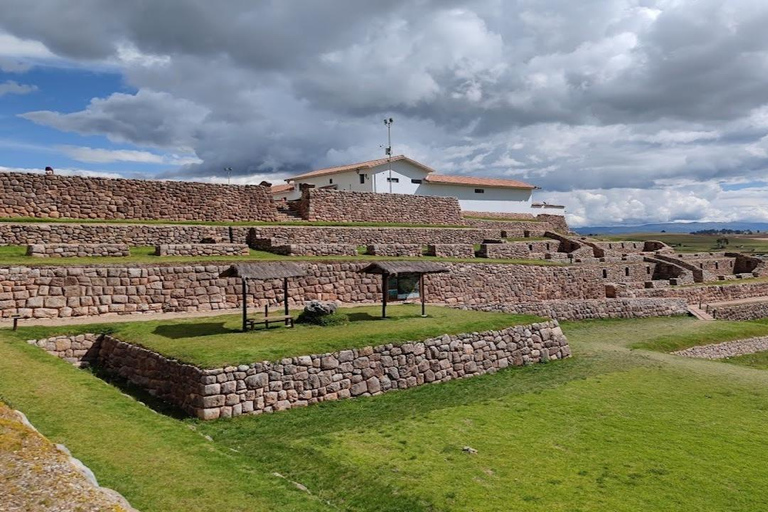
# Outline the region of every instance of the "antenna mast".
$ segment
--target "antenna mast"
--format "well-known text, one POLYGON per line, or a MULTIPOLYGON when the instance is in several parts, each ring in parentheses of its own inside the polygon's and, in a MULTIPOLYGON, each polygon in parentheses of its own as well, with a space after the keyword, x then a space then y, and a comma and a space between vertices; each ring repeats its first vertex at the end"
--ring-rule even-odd
POLYGON ((388 161, 388 173, 389 193, 392 193, 392 170, 391 166, 392 154, 391 131, 391 126, 394 122, 393 118, 384 119, 384 123, 387 127, 388 139, 388 143, 385 151, 388 161))

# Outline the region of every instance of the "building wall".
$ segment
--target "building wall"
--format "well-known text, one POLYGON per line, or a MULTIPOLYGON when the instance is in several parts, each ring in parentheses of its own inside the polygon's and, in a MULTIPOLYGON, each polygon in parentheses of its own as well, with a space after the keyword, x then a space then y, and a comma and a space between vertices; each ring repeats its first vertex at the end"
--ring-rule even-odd
POLYGON ((10 218, 17 217, 94 219, 190 220, 207 221, 276 221, 276 208, 268 188, 259 186, 235 186, 176 181, 161 181, 91 178, 72 176, 52 176, 22 173, 0 173, 0 217, 10 218))
POLYGON ((418 194, 433 196, 454 197, 458 198, 462 211, 477 211, 501 213, 531 213, 532 191, 528 190, 474 186, 461 186, 426 183, 419 189, 418 194), (474 189, 482 189, 485 193, 476 193, 474 189))

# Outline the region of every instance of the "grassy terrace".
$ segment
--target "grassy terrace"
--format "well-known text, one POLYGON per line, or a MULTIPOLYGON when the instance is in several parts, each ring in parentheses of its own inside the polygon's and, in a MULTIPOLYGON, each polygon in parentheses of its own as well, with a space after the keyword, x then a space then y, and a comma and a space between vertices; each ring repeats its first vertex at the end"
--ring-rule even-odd
POLYGON ((22 334, 0 330, 0 399, 25 412, 44 435, 67 446, 94 471, 101 484, 118 489, 141 511, 432 511, 441 510, 510 511, 767 510, 768 448, 768 371, 631 349, 639 344, 653 344, 659 335, 719 339, 720 322, 699 322, 686 318, 569 322, 563 326, 575 354, 570 360, 501 371, 496 374, 390 393, 371 398, 333 402, 282 413, 204 423, 173 419, 156 413, 97 378, 22 342, 22 334), (301 492, 291 481, 305 485, 311 493, 301 492), (462 452, 464 445, 477 449, 476 455, 462 452))
POLYGON ((547 260, 513 259, 478 259, 444 258, 423 256, 414 258, 402 257, 401 258, 363 255, 353 256, 283 256, 263 251, 251 250, 249 256, 211 256, 207 257, 171 256, 154 256, 154 247, 131 247, 131 257, 95 257, 73 258, 34 258, 26 255, 26 246, 0 246, 0 266, 16 265, 37 266, 93 265, 102 264, 142 264, 157 265, 175 263, 258 261, 361 261, 402 260, 419 260, 451 262, 509 264, 544 266, 562 266, 566 264, 547 260))
POLYGON ((340 311, 349 316, 350 324, 324 327, 296 324, 296 328, 272 327, 268 330, 262 329, 241 333, 241 315, 232 315, 198 318, 187 320, 169 320, 83 325, 68 327, 31 327, 19 329, 19 335, 24 339, 37 339, 61 334, 111 331, 119 339, 137 344, 182 361, 210 368, 268 360, 276 361, 282 358, 390 343, 421 340, 445 334, 491 330, 540 321, 538 317, 530 316, 466 311, 434 306, 427 307, 428 318, 420 317, 420 305, 399 305, 388 307, 388 319, 380 319, 380 306, 344 308, 340 311))
POLYGON ((603 236, 599 238, 608 241, 635 241, 658 240, 664 242, 673 247, 677 251, 685 253, 706 252, 720 252, 725 251, 762 254, 768 252, 768 237, 759 238, 759 235, 700 235, 669 233, 638 233, 634 234, 603 236), (717 239, 727 238, 730 243, 724 248, 717 248, 717 239))

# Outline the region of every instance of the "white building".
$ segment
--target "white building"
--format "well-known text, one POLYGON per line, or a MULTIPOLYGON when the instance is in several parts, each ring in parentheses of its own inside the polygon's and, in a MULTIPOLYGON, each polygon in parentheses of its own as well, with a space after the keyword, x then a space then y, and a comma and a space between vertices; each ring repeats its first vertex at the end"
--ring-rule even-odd
POLYGON ((404 155, 391 157, 391 165, 386 158, 342 166, 320 169, 286 179, 287 185, 277 185, 272 187, 275 199, 295 200, 301 197, 300 185, 304 184, 317 188, 331 188, 351 191, 449 197, 457 197, 463 211, 510 213, 544 213, 532 211, 532 193, 535 186, 516 180, 483 178, 438 174, 432 169, 404 155))

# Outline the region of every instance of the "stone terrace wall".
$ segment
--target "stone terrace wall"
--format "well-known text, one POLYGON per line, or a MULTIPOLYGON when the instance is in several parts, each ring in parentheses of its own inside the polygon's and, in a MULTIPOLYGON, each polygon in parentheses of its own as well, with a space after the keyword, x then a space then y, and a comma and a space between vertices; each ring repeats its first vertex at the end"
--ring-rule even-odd
MULTIPOLYGON (((205 370, 173 360, 143 348, 120 341, 108 335, 98 338, 97 356, 91 361, 101 369, 125 379, 195 416, 206 420, 250 414, 279 411, 329 401, 354 397, 378 395, 384 392, 490 373, 504 368, 565 358, 570 356, 570 347, 557 322, 551 321, 487 332, 443 336, 419 342, 391 344, 283 359, 279 362, 267 362, 205 370)), ((63 336, 53 340, 54 355, 68 353, 57 349, 67 343, 63 336)), ((46 349, 51 340, 29 341, 46 349)))
POLYGON ((501 231, 493 229, 441 228, 362 227, 311 226, 260 226, 250 228, 234 227, 233 232, 236 240, 244 239, 253 240, 260 238, 272 239, 276 245, 321 243, 328 244, 350 244, 356 246, 366 246, 372 244, 417 244, 421 245, 436 244, 471 244, 480 243, 486 239, 498 239, 501 231))
MULTIPOLYGON (((162 244, 198 243, 204 239, 212 239, 218 242, 230 242, 230 228, 223 226, 185 225, 155 225, 87 223, 83 224, 63 223, 4 223, 0 224, 0 245, 17 245, 67 243, 123 243, 133 246, 152 246, 162 244)), ((245 243, 245 233, 242 237, 238 242, 245 243)))
POLYGON ((125 243, 131 246, 153 246, 163 244, 198 243, 205 239, 212 239, 217 242, 248 243, 249 239, 272 238, 276 245, 305 244, 349 244, 357 247, 377 243, 440 244, 451 244, 455 243, 472 244, 479 243, 486 239, 499 239, 501 231, 492 229, 368 227, 316 226, 257 226, 252 228, 239 226, 170 225, 36 223, 0 223, 0 245, 25 245, 43 243, 125 243))
POLYGON ((489 304, 462 308, 484 311, 499 311, 516 314, 528 314, 561 320, 575 320, 617 318, 638 318, 683 315, 687 315, 687 303, 682 299, 595 299, 591 300, 566 300, 533 302, 514 304, 489 304))
POLYGON ((241 186, 219 185, 189 182, 136 180, 79 177, 75 176, 51 176, 21 173, 0 173, 0 217, 74 218, 79 219, 114 219, 236 221, 275 221, 277 214, 269 188, 258 186, 241 186))
POLYGON ((617 297, 632 298, 682 298, 690 304, 717 302, 763 297, 768 297, 768 282, 757 282, 751 283, 747 281, 742 283, 723 285, 681 286, 665 288, 643 289, 635 289, 628 287, 617 287, 616 292, 617 297))
POLYGON ((367 246, 365 254, 389 257, 417 257, 422 256, 423 246, 418 244, 372 244, 367 246))
POLYGON ((427 248, 427 255, 431 256, 453 258, 475 258, 474 244, 430 244, 427 248))
MULTIPOLYGON (((183 312, 231 309, 240 306, 240 283, 238 279, 218 277, 229 265, 157 265, 128 267, 121 266, 11 267, 0 268, 0 317, 16 315, 39 318, 151 312, 183 312)), ((560 299, 589 299, 605 297, 605 281, 594 278, 593 273, 579 267, 506 265, 473 263, 447 263, 450 273, 428 276, 426 280, 427 300, 452 304, 510 303, 560 299)), ((306 263, 299 263, 307 270, 308 276, 289 280, 289 305, 301 305, 310 299, 337 300, 347 303, 374 303, 380 300, 380 277, 358 273, 368 262, 306 263)), ((266 304, 275 304, 282 295, 282 280, 252 282, 248 301, 262 307, 266 304)))
POLYGON ((532 213, 516 213, 494 212, 489 212, 467 211, 466 210, 461 213, 466 218, 479 218, 488 219, 511 220, 536 220, 536 215, 532 213))
POLYGON ((130 250, 128 245, 124 244, 35 244, 27 246, 27 255, 32 257, 47 258, 97 257, 125 257, 130 256, 130 250))
POLYGON ((218 243, 210 244, 204 243, 202 244, 165 244, 156 246, 155 251, 155 255, 160 256, 233 256, 246 255, 250 254, 250 250, 248 246, 243 244, 232 244, 218 243))
POLYGON ((384 194, 361 192, 338 191, 326 189, 307 189, 302 200, 306 203, 303 214, 306 220, 317 221, 368 222, 403 223, 445 225, 463 225, 459 203, 456 198, 395 194, 384 194))
POLYGON ((711 305, 706 308, 709 313, 715 318, 719 320, 734 320, 741 321, 768 318, 768 296, 765 301, 725 305, 711 305))
POLYGON ((482 244, 480 250, 480 257, 497 259, 510 258, 530 258, 537 257, 542 258, 545 253, 557 252, 561 242, 555 240, 548 241, 512 242, 497 244, 482 244))
POLYGON ((493 230, 503 234, 504 238, 542 237, 555 228, 548 223, 541 221, 514 221, 490 220, 471 218, 465 218, 465 224, 478 229, 493 230))

